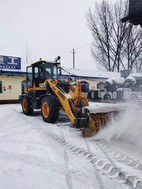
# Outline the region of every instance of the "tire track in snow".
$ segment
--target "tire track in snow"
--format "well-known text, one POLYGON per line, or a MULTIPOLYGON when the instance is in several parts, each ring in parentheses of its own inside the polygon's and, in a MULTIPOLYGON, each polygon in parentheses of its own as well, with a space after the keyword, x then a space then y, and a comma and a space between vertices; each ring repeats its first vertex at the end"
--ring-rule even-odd
MULTIPOLYGON (((54 137, 53 138, 51 131, 52 133, 52 125, 51 128, 50 134, 48 131, 48 133, 46 132, 45 134, 45 129, 44 131, 43 127, 41 128, 34 126, 38 132, 42 133, 45 139, 47 140, 47 138, 50 138, 62 146, 63 146, 62 144, 63 141, 65 141, 65 139, 64 135, 62 131, 62 128, 58 128, 60 129, 61 137, 57 137, 60 139, 61 139, 59 143, 54 137)), ((73 188, 69 170, 68 165, 68 158, 67 153, 68 149, 67 146, 64 146, 65 148, 64 154, 65 160, 65 165, 66 163, 65 167, 67 171, 66 174, 66 179, 68 188, 71 189, 73 188)), ((76 132, 75 133, 77 132, 74 130, 75 129, 71 127, 72 132, 76 132)), ((30 121, 28 122, 31 122, 33 125, 33 123, 31 119, 35 119, 30 117, 30 121)), ((79 181, 83 182, 86 181, 81 179, 81 178, 77 178, 82 180, 79 181)), ((67 123, 63 123, 67 126, 68 126, 67 123)), ((86 171, 86 167, 85 166, 84 172, 86 171)), ((69 125, 72 125, 70 124, 72 123, 68 122, 69 125)), ((58 127, 62 125, 58 124, 58 127)), ((79 164, 81 162, 78 162, 78 166, 79 164)), ((95 183, 94 187, 97 188, 95 187, 96 185, 95 183)), ((82 165, 80 165, 81 167, 82 169, 82 165)), ((52 134, 55 136, 57 135, 52 134)), ((28 121, 28 120, 29 119, 25 120, 28 121)), ((86 179, 85 176, 84 179, 86 179)), ((88 182, 90 181, 89 179, 88 182)), ((101 187, 100 189, 102 189, 101 187)))
MULTIPOLYGON (((82 166, 85 164, 79 164, 85 160, 82 159, 80 163, 80 159, 78 162, 78 159, 75 158, 75 162, 77 169, 77 171, 75 171, 76 176, 73 177, 75 178, 72 178, 80 182, 85 184, 85 186, 87 181, 88 183, 93 182, 94 184, 94 180, 90 174, 91 174, 89 169, 88 171, 87 169, 89 168, 85 166, 82 166), (90 175, 86 174, 86 171, 88 172, 89 170, 89 174, 90 175)), ((45 143, 47 139, 52 141, 52 143, 54 142, 58 144, 62 149, 63 145, 52 137, 51 138, 50 134, 53 130, 54 133, 54 129, 52 129, 52 125, 51 123, 51 127, 50 131, 51 129, 50 133, 46 131, 42 125, 41 129, 40 127, 35 127, 38 132, 42 134, 42 138, 44 139, 45 143)), ((71 185, 72 181, 69 184, 68 182, 68 187, 72 187, 73 189, 73 185, 71 185)), ((64 145, 64 148, 66 148, 66 152, 69 151, 64 145)), ((70 173, 74 173, 73 169, 72 171, 71 169, 70 173)), ((62 142, 64 140, 62 139, 64 138, 58 137, 61 138, 62 142)), ((72 154, 73 156, 75 155, 73 154, 72 154)))
MULTIPOLYGON (((69 161, 67 151, 65 146, 64 151, 64 158, 65 162, 64 160, 65 164, 65 172, 66 182, 68 189, 73 189, 72 184, 72 183, 69 167, 69 161)), ((62 136, 63 140, 65 139, 62 131, 60 127, 61 138, 62 136)), ((40 132, 43 130, 36 127, 34 127, 37 131, 38 129, 38 133, 40 130, 40 132)), ((31 120, 29 121, 29 119, 23 119, 28 122, 30 122, 33 124, 33 122, 31 120)), ((29 118, 33 119, 35 118, 31 117, 29 118)), ((45 139, 47 140, 47 136, 45 139)), ((24 116, 23 114, 22 116, 24 116)))
MULTIPOLYGON (((64 152, 64 156, 65 166, 65 170, 66 174, 65 172, 66 177, 66 181, 68 188, 69 189, 73 189, 71 176, 69 168, 69 160, 67 150, 65 145, 64 152)), ((62 130, 60 127, 60 131, 62 139, 65 140, 65 138, 62 130)))
POLYGON ((68 148, 68 150, 76 154, 84 157, 89 160, 89 162, 95 165, 97 170, 98 170, 102 173, 109 177, 109 178, 114 179, 121 183, 125 184, 131 188, 136 189, 141 189, 142 187, 141 188, 142 181, 137 178, 137 176, 133 175, 132 175, 127 172, 122 171, 118 166, 116 166, 114 162, 109 158, 109 160, 107 159, 105 159, 109 157, 107 156, 106 158, 98 158, 97 156, 90 153, 84 149, 82 148, 78 148, 78 147, 71 144, 55 135, 50 133, 50 134, 48 133, 50 137, 51 137, 62 145, 65 146, 65 144, 68 148), (112 163, 113 162, 113 166, 112 163))
MULTIPOLYGON (((75 162, 77 170, 78 171, 75 171, 76 176, 73 174, 74 176, 74 178, 72 178, 80 182, 85 184, 86 186, 86 182, 91 182, 89 181, 93 182, 93 178, 90 175, 92 173, 88 172, 90 173, 89 176, 88 175, 87 173, 86 175, 86 171, 91 171, 86 169, 88 169, 88 167, 84 166, 86 167, 82 166, 85 164, 81 164, 82 160, 81 159, 81 163, 79 159, 78 161, 78 158, 75 158, 75 162)), ((63 138, 59 137, 61 140, 62 141, 58 142, 55 138, 51 136, 49 132, 47 134, 44 129, 40 129, 40 131, 38 127, 37 130, 39 130, 39 131, 43 136, 43 138, 47 140, 47 138, 52 141, 52 143, 54 142, 58 144, 59 147, 63 148, 62 142, 61 144, 60 142, 64 141, 63 140, 63 138)), ((66 149, 69 153, 70 152, 67 147, 66 149)), ((74 173, 74 170, 71 170, 71 172, 74 173)), ((74 156, 74 155, 72 152, 71 154, 74 156)), ((65 148, 65 146, 63 147, 65 148)))
MULTIPOLYGON (((78 147, 73 145, 65 140, 50 132, 49 132, 45 134, 61 144, 62 146, 66 146, 68 150, 74 153, 75 154, 79 155, 88 159, 90 163, 94 164, 97 170, 109 177, 109 178, 118 180, 118 181, 128 185, 128 183, 126 181, 127 173, 126 173, 122 171, 116 166, 112 165, 112 163, 107 158, 98 158, 98 157, 94 155, 89 153, 89 152, 82 148, 78 148, 78 147)), ((137 188, 132 186, 131 182, 129 185, 132 188, 137 188)), ((30 117, 31 121, 33 119, 34 121, 34 118, 30 117)), ((33 123, 32 121, 29 122, 33 123)))
MULTIPOLYGON (((134 173, 125 172, 121 171, 121 167, 120 170, 120 171, 118 175, 118 178, 122 179, 122 182, 124 182, 131 187, 135 189, 142 189, 142 179, 138 177, 140 176, 138 176, 133 174, 134 173)), ((113 165, 117 167, 117 166, 114 162, 110 156, 114 151, 110 149, 109 147, 107 148, 104 147, 108 146, 101 141, 99 144, 97 141, 97 145, 107 158, 112 164, 113 165), (108 148, 109 148, 109 151, 108 150, 108 148)), ((136 165, 136 161, 137 163, 139 165, 138 168, 142 168, 141 167, 141 163, 140 165, 139 162, 137 162, 137 161, 131 159, 131 162, 130 164, 124 164, 129 166, 132 168, 135 168, 131 165, 133 165, 133 162, 135 166, 136 165)), ((122 161, 119 162, 123 163, 122 162, 124 163, 123 160, 127 159, 130 159, 126 156, 119 153, 116 153, 120 156, 118 157, 124 157, 124 159, 121 159, 122 161)), ((116 158, 114 155, 113 157, 116 159, 116 158)), ((136 170, 137 168, 137 167, 135 167, 136 170)))
MULTIPOLYGON (((142 187, 142 180, 139 179, 138 176, 131 174, 128 173, 130 172, 125 172, 121 170, 121 167, 119 168, 105 151, 98 146, 99 148, 102 152, 108 161, 108 162, 103 159, 102 159, 96 163, 98 163, 98 165, 102 166, 102 171, 108 171, 108 173, 111 179, 112 177, 113 179, 113 175, 116 180, 118 176, 118 180, 119 180, 124 183, 131 187, 132 188, 141 189, 142 187)), ((131 164, 129 164, 129 165, 133 164, 137 166, 140 171, 142 168, 141 164, 131 159, 131 164)), ((90 150, 87 146, 87 148, 90 153, 90 150)), ((120 154, 118 155, 122 156, 122 154, 120 154)), ((137 168, 136 166, 135 168, 137 168)), ((74 131, 75 133, 75 130, 74 131)))
MULTIPOLYGON (((62 146, 66 146, 67 150, 71 151, 74 154, 79 155, 82 157, 86 158, 91 163, 95 165, 96 169, 107 176, 112 179, 116 179, 118 181, 126 184, 131 188, 140 189, 141 187, 141 180, 137 180, 137 177, 135 176, 129 175, 129 173, 124 172, 114 164, 112 166, 112 162, 108 160, 108 157, 104 158, 96 157, 98 156, 94 155, 86 150, 82 148, 78 148, 78 147, 73 145, 65 140, 66 139, 61 138, 54 134, 50 132, 46 133, 47 137, 48 136, 62 145, 62 146)), ((30 116, 30 120, 27 120, 27 121, 32 123, 32 120, 36 119, 31 117, 30 116)), ((40 129, 39 130, 40 132, 40 129)), ((45 130, 44 131, 45 133, 45 130)))
POLYGON ((141 164, 138 160, 134 160, 126 155, 127 154, 122 154, 114 150, 109 146, 106 144, 105 145, 102 141, 98 144, 101 145, 103 149, 106 153, 111 154, 112 157, 121 163, 122 163, 128 166, 133 168, 134 169, 141 171, 142 171, 142 162, 141 164))
MULTIPOLYGON (((94 164, 92 164, 95 176, 98 182, 98 185, 100 189, 104 189, 104 187, 101 177, 100 177, 94 164)), ((86 139, 87 138, 83 138, 85 139, 85 141, 87 148, 88 152, 91 154, 90 146, 89 145, 86 139)))

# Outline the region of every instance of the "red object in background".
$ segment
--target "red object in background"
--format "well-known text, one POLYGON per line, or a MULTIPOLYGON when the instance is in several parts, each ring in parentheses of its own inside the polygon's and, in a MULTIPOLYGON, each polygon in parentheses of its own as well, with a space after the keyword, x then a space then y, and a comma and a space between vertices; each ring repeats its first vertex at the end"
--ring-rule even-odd
POLYGON ((10 84, 7 89, 10 90, 12 90, 12 86, 10 84))

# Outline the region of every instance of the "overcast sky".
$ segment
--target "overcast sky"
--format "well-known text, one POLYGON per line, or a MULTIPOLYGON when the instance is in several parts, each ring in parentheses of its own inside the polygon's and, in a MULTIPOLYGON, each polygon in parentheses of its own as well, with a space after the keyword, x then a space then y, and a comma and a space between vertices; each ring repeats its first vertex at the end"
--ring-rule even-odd
POLYGON ((40 57, 46 60, 54 60, 55 57, 59 55, 61 56, 61 62, 62 66, 72 67, 72 49, 75 48, 76 52, 76 68, 91 69, 95 69, 96 66, 90 52, 90 47, 92 40, 91 33, 87 26, 86 14, 90 6, 93 8, 96 0, 0 0, 0 55, 6 55, 22 57, 26 52, 28 48, 32 57, 33 61, 37 61, 40 57))

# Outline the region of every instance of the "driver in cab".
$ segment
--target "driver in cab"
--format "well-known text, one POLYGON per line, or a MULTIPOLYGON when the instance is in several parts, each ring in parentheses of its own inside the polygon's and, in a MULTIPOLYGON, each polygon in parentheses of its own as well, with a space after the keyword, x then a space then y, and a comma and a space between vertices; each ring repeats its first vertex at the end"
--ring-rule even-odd
POLYGON ((45 79, 44 80, 48 78, 51 78, 51 76, 49 72, 43 67, 41 67, 40 74, 41 79, 45 79))

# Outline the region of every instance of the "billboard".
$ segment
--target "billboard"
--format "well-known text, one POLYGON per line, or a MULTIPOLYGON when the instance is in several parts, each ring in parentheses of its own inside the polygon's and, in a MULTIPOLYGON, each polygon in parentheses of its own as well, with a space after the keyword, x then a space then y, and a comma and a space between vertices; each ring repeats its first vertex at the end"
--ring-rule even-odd
POLYGON ((4 69, 20 70, 21 70, 21 58, 20 57, 6 56, 0 55, 0 68, 1 70, 4 69))

